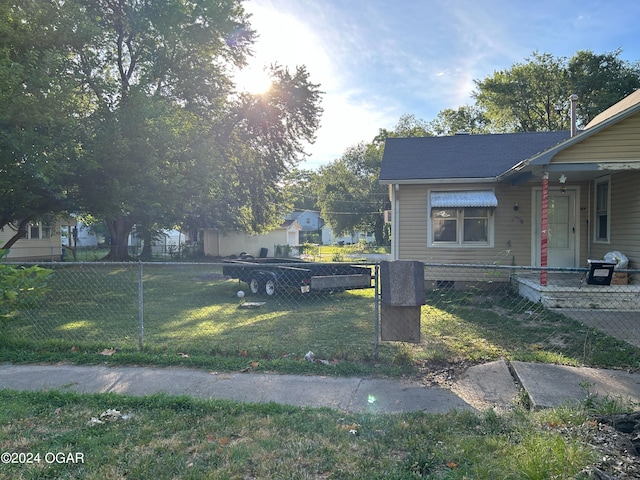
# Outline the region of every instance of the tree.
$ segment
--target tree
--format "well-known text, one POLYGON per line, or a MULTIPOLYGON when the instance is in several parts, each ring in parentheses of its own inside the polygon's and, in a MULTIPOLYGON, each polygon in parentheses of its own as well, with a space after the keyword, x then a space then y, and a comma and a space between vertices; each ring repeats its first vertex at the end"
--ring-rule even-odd
POLYGON ((350 234, 359 231, 373 231, 377 245, 389 245, 389 230, 385 228, 384 211, 390 208, 388 189, 387 185, 380 185, 378 181, 385 140, 390 137, 416 137, 431 136, 427 123, 411 115, 402 115, 393 130, 380 129, 378 134, 369 145, 362 143, 348 149, 341 158, 319 169, 315 182, 317 199, 322 216, 331 226, 333 232, 338 235, 350 234))
POLYGON ((558 59, 549 54, 534 53, 525 63, 514 64, 509 70, 500 71, 482 81, 475 80, 477 90, 473 93, 478 106, 486 110, 486 115, 490 119, 494 129, 505 132, 521 132, 565 130, 569 128, 567 106, 571 91, 567 73, 562 59, 558 59))
POLYGON ((296 168, 291 170, 287 175, 284 181, 284 186, 283 190, 287 196, 287 207, 291 207, 295 210, 317 210, 318 208, 315 192, 318 173, 311 170, 300 170, 296 168))
POLYGON ((199 194, 186 206, 183 227, 192 230, 204 227, 215 228, 221 231, 240 230, 256 234, 279 224, 288 209, 285 184, 287 176, 304 155, 303 142, 313 142, 321 113, 319 86, 311 83, 306 68, 298 66, 294 73, 285 68, 275 65, 271 69, 273 83, 270 89, 262 95, 242 95, 232 105, 231 113, 209 132, 208 140, 199 144, 213 143, 209 148, 210 154, 217 158, 215 169, 199 170, 198 177, 207 179, 207 187, 199 190, 199 194))
POLYGON ((384 143, 385 138, 394 137, 417 137, 432 136, 430 124, 412 114, 404 114, 399 119, 393 130, 390 131, 383 128, 379 129, 378 135, 374 138, 373 143, 384 143))
POLYGON ((330 224, 333 233, 339 236, 353 233, 357 231, 373 231, 378 244, 383 245, 383 230, 384 222, 382 216, 385 206, 388 202, 386 188, 382 188, 378 183, 378 176, 381 157, 381 151, 377 146, 360 144, 348 149, 341 158, 319 169, 318 178, 317 195, 322 217, 330 224))
POLYGON ((516 63, 510 69, 496 72, 483 80, 475 80, 476 89, 473 95, 476 100, 476 106, 483 110, 491 123, 491 130, 503 132, 569 130, 570 125, 569 96, 574 93, 578 94, 577 125, 584 126, 596 115, 640 87, 640 69, 637 64, 630 64, 619 58, 621 50, 596 56, 591 51, 579 51, 572 58, 556 57, 548 53, 540 54, 536 52, 523 63, 516 63))
POLYGON ((632 64, 621 60, 619 57, 622 51, 619 49, 615 51, 601 54, 596 54, 591 51, 579 51, 570 59, 567 66, 570 82, 573 88, 572 92, 578 95, 577 115, 580 125, 584 126, 597 115, 626 96, 632 93, 640 87, 640 65, 636 62, 632 64))
POLYGON ((360 231, 373 232, 377 245, 387 245, 389 241, 389 231, 385 228, 384 211, 390 208, 387 187, 379 184, 378 180, 384 146, 384 139, 396 133, 381 129, 379 134, 372 143, 367 144, 361 143, 346 150, 340 159, 320 168, 314 182, 318 205, 322 216, 331 227, 333 233, 339 236, 350 234, 360 231))
POLYGON ((68 41, 69 19, 62 16, 48 2, 22 2, 18 4, 3 2, 0 6, 0 198, 0 228, 7 226, 16 232, 3 247, 8 249, 25 234, 28 223, 71 209, 71 199, 73 164, 77 145, 73 135, 75 118, 67 113, 80 111, 75 86, 67 70, 68 60, 61 47, 68 41))
POLYGON ((453 135, 460 132, 465 132, 471 134, 479 134, 490 133, 490 123, 488 119, 480 108, 476 106, 465 105, 455 109, 446 109, 439 112, 436 119, 428 123, 429 127, 429 131, 438 136, 453 135))
POLYGON ((170 0, 161 2, 100 0, 95 2, 79 0, 65 3, 61 6, 72 18, 79 18, 74 41, 69 47, 77 80, 87 95, 92 110, 83 123, 83 159, 78 181, 84 209, 107 222, 111 240, 110 259, 127 259, 127 239, 135 223, 167 225, 175 222, 175 207, 191 189, 203 187, 192 175, 195 169, 202 171, 207 160, 201 155, 209 153, 198 148, 197 142, 207 134, 216 118, 224 112, 232 85, 225 70, 232 64, 242 65, 253 35, 240 4, 233 0, 188 2, 181 0, 170 0))
POLYGON ((271 91, 262 96, 234 96, 229 66, 243 64, 254 36, 239 0, 162 1, 104 0, 96 2, 85 0, 74 4, 65 1, 64 7, 84 11, 86 20, 79 27, 78 43, 72 46, 75 72, 93 107, 84 125, 82 169, 78 176, 83 206, 89 212, 106 220, 111 238, 110 259, 126 259, 126 241, 134 224, 142 224, 145 231, 179 224, 191 229, 204 226, 258 231, 274 223, 280 193, 276 183, 302 152, 301 141, 311 141, 318 126, 320 93, 302 66, 294 72, 276 66, 272 70, 275 82, 271 91))

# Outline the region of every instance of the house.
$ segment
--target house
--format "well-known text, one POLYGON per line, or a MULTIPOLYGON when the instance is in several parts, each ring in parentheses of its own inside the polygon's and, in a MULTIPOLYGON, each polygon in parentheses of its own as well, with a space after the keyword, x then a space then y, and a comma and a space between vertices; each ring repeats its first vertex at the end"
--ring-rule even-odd
MULTIPOLYGON (((586 267, 589 259, 602 259, 607 252, 618 251, 628 256, 630 268, 640 268, 640 89, 596 117, 581 131, 525 133, 387 139, 381 167, 380 182, 389 186, 392 227, 392 258, 456 264, 492 264, 497 262, 508 265, 554 267, 586 267)), ((572 114, 576 100, 572 99, 572 114)))
POLYGON ((301 228, 300 224, 295 220, 285 220, 280 226, 264 234, 254 235, 238 232, 221 233, 213 229, 204 229, 202 232, 203 247, 205 255, 216 257, 221 257, 238 256, 243 253, 256 257, 263 256, 276 256, 276 250, 281 246, 295 247, 299 245, 298 239, 301 228))
POLYGON ((320 230, 324 223, 320 216, 319 212, 311 210, 305 210, 303 211, 297 211, 293 212, 287 216, 287 219, 295 220, 299 223, 302 232, 311 232, 315 233, 320 230))
POLYGON ((300 226, 301 229, 299 235, 299 243, 316 243, 320 241, 321 231, 324 226, 324 222, 318 211, 310 210, 305 210, 301 211, 293 211, 285 217, 288 220, 296 220, 300 226))
POLYGON ((330 225, 325 224, 321 231, 322 244, 326 245, 335 244, 340 244, 344 245, 357 244, 362 240, 368 243, 375 243, 375 238, 372 233, 362 232, 357 232, 347 235, 337 237, 333 235, 333 232, 330 225))
MULTIPOLYGON (((58 218, 60 219, 35 221, 29 224, 25 236, 11 246, 8 253, 3 259, 7 261, 37 261, 42 260, 59 261, 63 258, 65 249, 74 242, 71 240, 77 221, 73 218, 58 218)), ((0 246, 4 245, 16 233, 10 227, 6 226, 0 230, 0 246)))

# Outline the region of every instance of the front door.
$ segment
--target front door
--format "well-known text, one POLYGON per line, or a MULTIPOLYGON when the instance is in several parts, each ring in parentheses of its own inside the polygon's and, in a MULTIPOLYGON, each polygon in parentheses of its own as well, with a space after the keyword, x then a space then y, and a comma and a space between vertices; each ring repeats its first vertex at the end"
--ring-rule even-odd
MULTIPOLYGON (((578 226, 576 222, 577 211, 577 190, 568 188, 563 192, 559 189, 549 189, 548 204, 548 259, 547 263, 549 267, 576 267, 578 262, 577 258, 579 233, 577 232, 578 226)), ((541 234, 541 223, 542 191, 538 187, 535 191, 534 228, 534 257, 533 261, 535 265, 540 266, 541 234)))

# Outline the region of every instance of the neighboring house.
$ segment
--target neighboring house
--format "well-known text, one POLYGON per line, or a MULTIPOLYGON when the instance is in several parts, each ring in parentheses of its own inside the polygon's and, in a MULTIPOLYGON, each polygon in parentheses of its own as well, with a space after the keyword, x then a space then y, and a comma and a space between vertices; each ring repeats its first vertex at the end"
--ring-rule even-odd
POLYGON ((233 232, 224 234, 212 229, 203 229, 202 234, 203 246, 205 255, 216 257, 221 257, 238 256, 243 253, 257 257, 261 256, 264 252, 269 257, 275 256, 276 247, 286 245, 294 247, 299 245, 298 238, 301 227, 299 223, 295 220, 287 220, 277 228, 264 234, 254 235, 233 232))
POLYGON ((349 235, 334 237, 330 225, 325 224, 321 231, 322 244, 326 245, 335 244, 342 244, 346 245, 351 244, 357 244, 362 240, 371 243, 375 243, 375 238, 372 233, 358 232, 349 235))
MULTIPOLYGON (((31 223, 27 229, 26 235, 10 247, 8 255, 3 258, 8 261, 28 261, 47 260, 60 261, 62 254, 64 245, 69 245, 69 240, 76 225, 76 220, 73 218, 56 219, 52 222, 42 221, 36 221, 31 223)), ((16 233, 10 227, 6 226, 0 230, 0 246, 5 244, 16 233)))
POLYGON ((556 267, 586 267, 588 259, 602 259, 607 252, 618 251, 629 257, 629 268, 640 268, 640 89, 598 116, 580 132, 552 132, 387 139, 380 174, 380 182, 388 185, 392 209, 392 258, 443 263, 525 265, 556 267))
POLYGON ((287 218, 297 220, 301 227, 301 237, 307 237, 311 234, 317 233, 321 242, 323 245, 340 244, 355 244, 362 240, 373 243, 375 240, 374 235, 363 232, 356 232, 350 235, 338 236, 334 236, 331 226, 325 222, 320 216, 319 212, 310 210, 292 212, 287 218))
POLYGON ((77 247, 97 247, 100 243, 104 243, 104 238, 98 239, 97 235, 91 231, 90 227, 81 222, 78 222, 77 229, 77 247))
POLYGON ((287 216, 287 219, 296 220, 300 226, 302 232, 317 232, 320 230, 324 223, 320 217, 319 212, 310 210, 306 210, 302 211, 297 211, 292 213, 287 216))
POLYGON ((296 220, 301 228, 299 235, 299 243, 316 243, 321 242, 322 232, 325 227, 325 224, 318 211, 308 210, 302 211, 295 211, 285 216, 289 220, 296 220))

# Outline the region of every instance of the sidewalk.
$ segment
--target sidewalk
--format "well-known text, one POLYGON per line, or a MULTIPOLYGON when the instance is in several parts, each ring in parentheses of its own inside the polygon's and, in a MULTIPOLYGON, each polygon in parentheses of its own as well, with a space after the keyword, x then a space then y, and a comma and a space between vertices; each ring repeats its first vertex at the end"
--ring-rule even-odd
POLYGON ((425 387, 417 382, 393 379, 329 377, 244 373, 222 373, 180 368, 120 367, 57 365, 0 365, 0 389, 42 391, 55 390, 85 393, 116 393, 132 395, 147 395, 157 393, 172 395, 187 395, 208 399, 221 399, 257 403, 272 402, 304 407, 326 407, 351 412, 391 413, 410 411, 445 413, 453 409, 482 410, 489 408, 509 408, 520 394, 519 383, 526 390, 534 408, 554 407, 569 402, 583 400, 588 393, 615 398, 640 404, 640 374, 636 373, 518 362, 511 363, 513 375, 504 361, 497 361, 470 368, 454 385, 451 390, 437 387, 425 387))

